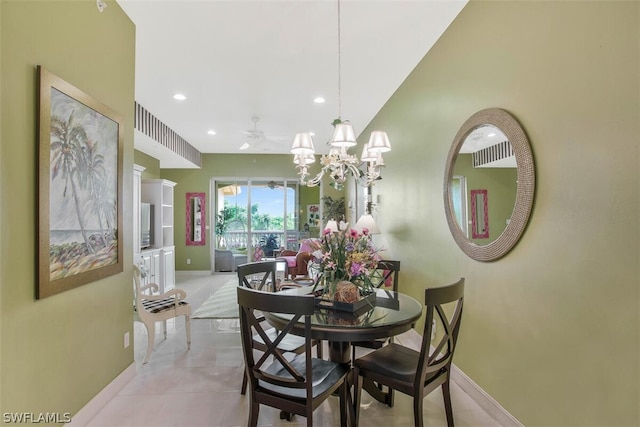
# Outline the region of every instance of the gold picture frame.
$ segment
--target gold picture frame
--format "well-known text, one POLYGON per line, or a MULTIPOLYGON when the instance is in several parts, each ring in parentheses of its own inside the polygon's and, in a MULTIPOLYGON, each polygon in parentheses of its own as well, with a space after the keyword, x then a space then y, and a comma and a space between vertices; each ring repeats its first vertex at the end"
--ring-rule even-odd
POLYGON ((39 89, 38 112, 38 280, 35 298, 42 299, 87 284, 123 271, 122 227, 123 133, 123 121, 118 113, 40 66, 37 69, 39 89))

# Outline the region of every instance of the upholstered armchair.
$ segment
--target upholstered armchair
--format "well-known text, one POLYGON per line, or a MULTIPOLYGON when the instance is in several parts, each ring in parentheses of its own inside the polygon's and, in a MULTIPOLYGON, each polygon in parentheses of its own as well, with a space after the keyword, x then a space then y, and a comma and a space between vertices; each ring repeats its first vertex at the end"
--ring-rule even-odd
POLYGON ((231 250, 223 249, 215 249, 215 254, 214 258, 215 266, 215 271, 220 272, 235 272, 238 265, 243 264, 247 262, 247 257, 246 253, 235 253, 231 250))
POLYGON ((308 263, 313 257, 312 253, 315 249, 313 246, 312 239, 303 239, 297 252, 289 250, 284 250, 277 259, 282 259, 286 261, 287 268, 285 272, 286 277, 292 280, 299 276, 308 277, 308 263))

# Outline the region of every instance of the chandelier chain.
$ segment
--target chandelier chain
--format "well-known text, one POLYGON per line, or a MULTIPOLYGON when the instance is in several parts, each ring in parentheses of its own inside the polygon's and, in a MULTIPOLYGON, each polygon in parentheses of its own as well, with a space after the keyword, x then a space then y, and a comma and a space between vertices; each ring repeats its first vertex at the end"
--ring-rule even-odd
POLYGON ((309 165, 315 162, 315 150, 310 132, 297 133, 292 144, 291 151, 294 155, 294 161, 300 177, 300 182, 310 187, 319 185, 325 175, 331 180, 330 185, 337 190, 341 190, 350 175, 359 183, 367 187, 374 185, 375 181, 381 178, 381 167, 385 166, 381 154, 392 149, 385 131, 373 131, 368 144, 364 145, 360 164, 357 156, 348 153, 347 148, 357 145, 354 131, 349 121, 342 122, 341 77, 341 7, 340 0, 337 0, 337 47, 338 59, 337 63, 338 73, 338 118, 332 122, 334 132, 332 137, 327 144, 331 147, 329 154, 320 156, 321 169, 313 178, 309 172, 309 165), (366 162, 366 170, 360 169, 366 162))
POLYGON ((338 27, 337 31, 338 37, 338 119, 342 120, 341 119, 341 21, 340 4, 340 0, 337 1, 338 27))

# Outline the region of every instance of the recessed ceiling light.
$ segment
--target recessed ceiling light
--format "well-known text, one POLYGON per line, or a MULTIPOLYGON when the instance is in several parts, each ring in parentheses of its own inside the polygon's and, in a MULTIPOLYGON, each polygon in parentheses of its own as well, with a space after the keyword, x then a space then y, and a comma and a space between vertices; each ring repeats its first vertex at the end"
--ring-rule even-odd
POLYGON ((217 133, 213 130, 209 130, 207 133, 210 135, 214 135, 217 133))
POLYGON ((176 100, 183 101, 181 100, 186 100, 186 96, 184 94, 180 93, 177 93, 173 95, 173 98, 176 100))
POLYGON ((325 98, 321 97, 317 97, 313 99, 314 103, 316 103, 320 104, 325 102, 326 101, 325 98))

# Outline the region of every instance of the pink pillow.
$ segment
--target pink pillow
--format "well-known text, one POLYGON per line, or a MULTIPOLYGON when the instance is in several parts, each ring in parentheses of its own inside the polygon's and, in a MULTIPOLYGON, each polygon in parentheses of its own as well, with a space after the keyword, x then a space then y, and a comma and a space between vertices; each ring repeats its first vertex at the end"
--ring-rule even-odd
POLYGON ((298 253, 304 252, 314 252, 316 248, 312 246, 315 239, 303 239, 301 242, 300 247, 298 253))

